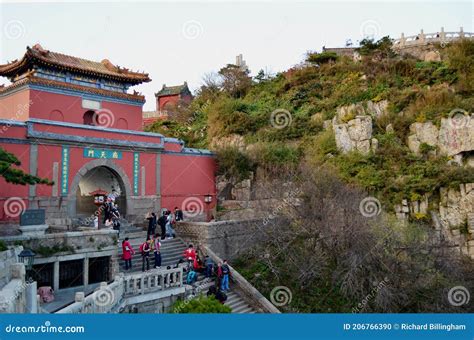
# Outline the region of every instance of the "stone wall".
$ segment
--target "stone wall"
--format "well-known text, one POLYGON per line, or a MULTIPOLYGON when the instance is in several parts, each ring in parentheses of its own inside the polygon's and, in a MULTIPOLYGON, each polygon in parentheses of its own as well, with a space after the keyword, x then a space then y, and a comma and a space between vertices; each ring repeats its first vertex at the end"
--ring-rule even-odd
POLYGON ((18 262, 18 257, 19 253, 23 250, 23 246, 17 246, 2 252, 0 252, 0 289, 6 285, 11 279, 11 266, 18 262))
MULTIPOLYGON (((59 247, 64 250, 60 252, 56 255, 66 255, 90 252, 95 252, 108 249, 117 249, 118 231, 107 229, 102 230, 94 230, 67 232, 52 233, 34 237, 30 236, 22 235, 3 237, 0 239, 11 245, 20 243, 24 246, 34 251, 39 249, 40 247, 47 248, 59 247)), ((38 258, 41 258, 41 254, 38 254, 38 258)))
MULTIPOLYGON (((5 313, 25 313, 27 309, 27 296, 26 292, 28 285, 25 281, 25 266, 21 263, 11 263, 6 270, 10 273, 9 280, 0 290, 0 314, 5 313)), ((36 299, 35 295, 31 298, 36 299)))
MULTIPOLYGON (((89 259, 100 257, 110 257, 110 266, 109 277, 114 277, 119 271, 117 239, 117 231, 107 229, 105 230, 92 230, 84 231, 55 233, 32 237, 23 235, 4 237, 0 238, 9 245, 22 244, 24 248, 32 249, 36 254, 34 264, 37 265, 53 263, 54 268, 53 283, 52 285, 55 290, 59 290, 60 262, 74 260, 82 260, 84 264, 84 268, 88 268, 89 264, 89 259)), ((84 279, 84 285, 88 286, 88 270, 83 271, 84 279)))
POLYGON ((213 222, 206 223, 204 222, 179 222, 176 227, 177 235, 184 239, 185 241, 207 247, 217 254, 219 257, 231 260, 238 257, 240 254, 244 254, 256 244, 265 239, 265 229, 269 227, 274 220, 257 219, 241 221, 236 220, 213 222))

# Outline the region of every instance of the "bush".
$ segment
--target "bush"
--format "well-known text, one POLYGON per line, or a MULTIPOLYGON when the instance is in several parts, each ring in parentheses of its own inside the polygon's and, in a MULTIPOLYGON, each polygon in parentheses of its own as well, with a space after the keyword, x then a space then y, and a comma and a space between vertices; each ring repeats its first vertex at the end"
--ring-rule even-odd
POLYGON ((308 62, 320 65, 320 64, 324 64, 330 62, 335 62, 338 58, 337 54, 334 52, 324 52, 320 53, 309 53, 306 60, 308 62))
POLYGON ((244 179, 249 178, 251 172, 254 170, 255 166, 248 156, 242 152, 238 148, 232 147, 217 150, 217 174, 225 176, 228 179, 234 180, 238 182, 244 179))
POLYGON ((6 244, 3 240, 0 240, 0 252, 7 250, 8 248, 6 244))
POLYGON ((294 146, 291 146, 281 142, 274 142, 270 143, 260 143, 256 145, 252 152, 252 157, 258 166, 271 173, 278 174, 280 171, 293 169, 298 166, 302 153, 300 149, 294 146))
POLYGON ((181 314, 190 313, 231 313, 231 308, 227 306, 222 304, 217 300, 213 297, 200 296, 196 298, 191 300, 178 300, 174 305, 172 309, 172 313, 177 313, 181 314))

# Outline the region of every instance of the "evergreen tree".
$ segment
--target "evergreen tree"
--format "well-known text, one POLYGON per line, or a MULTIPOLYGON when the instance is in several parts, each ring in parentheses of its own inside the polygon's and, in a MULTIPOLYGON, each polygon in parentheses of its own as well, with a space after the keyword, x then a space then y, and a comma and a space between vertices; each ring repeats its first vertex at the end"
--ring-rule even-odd
POLYGON ((15 155, 6 151, 0 147, 0 176, 2 177, 9 183, 24 185, 29 184, 33 185, 36 184, 46 184, 51 185, 54 183, 46 179, 41 178, 26 173, 20 169, 14 168, 11 166, 19 166, 22 164, 15 155))

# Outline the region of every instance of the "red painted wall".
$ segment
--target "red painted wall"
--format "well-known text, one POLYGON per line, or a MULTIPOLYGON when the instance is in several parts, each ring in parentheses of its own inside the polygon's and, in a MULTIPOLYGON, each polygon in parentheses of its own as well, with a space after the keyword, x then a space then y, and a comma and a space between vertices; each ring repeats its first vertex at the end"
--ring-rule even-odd
POLYGON ((45 124, 35 123, 34 128, 35 131, 40 131, 59 134, 70 135, 75 135, 89 137, 97 137, 125 141, 142 142, 153 143, 157 144, 161 143, 162 138, 158 136, 135 135, 131 134, 125 134, 118 132, 110 131, 106 129, 102 130, 98 130, 86 129, 74 127, 68 127, 45 124))
MULTIPOLYGON (((162 207, 173 209, 176 205, 186 211, 190 206, 204 210, 215 208, 216 202, 216 191, 214 179, 215 169, 214 157, 161 153, 161 177, 160 181, 162 201, 162 207), (213 202, 209 205, 204 202, 204 195, 213 195, 213 202)), ((38 149, 38 176, 50 179, 57 182, 60 190, 62 146, 39 144, 38 149), (58 178, 53 178, 53 162, 58 162, 58 178)), ((22 163, 21 167, 24 171, 29 172, 29 145, 2 142, 1 138, 26 139, 26 127, 1 125, 0 130, 0 147, 16 155, 22 163)), ((16 203, 7 209, 12 210, 14 206, 20 206, 24 209, 28 208, 28 186, 23 186, 8 184, 0 177, 0 221, 18 220, 18 216, 7 216, 4 206, 8 199, 13 197, 15 200, 9 203, 16 203)), ((157 195, 156 188, 156 153, 147 152, 140 152, 140 166, 139 195, 157 195), (145 193, 141 192, 141 167, 146 169, 145 193)), ((123 140, 125 135, 104 131, 97 131, 35 123, 33 128, 38 131, 45 131, 72 135, 105 137, 111 139, 115 138, 123 140)), ((95 159, 83 157, 83 147, 70 146, 69 176, 69 190, 76 174, 84 164, 95 159)), ((122 151, 122 159, 112 160, 125 172, 130 182, 133 186, 133 158, 134 150, 122 151)), ((45 185, 36 185, 36 196, 51 196, 53 187, 45 185)), ((162 138, 146 136, 130 136, 130 140, 137 141, 159 142, 162 138)), ((174 143, 166 143, 166 148, 178 152, 182 149, 181 145, 174 143)), ((133 188, 129 187, 127 191, 132 193, 133 188)), ((113 147, 104 146, 105 149, 113 149, 113 147)))
POLYGON ((161 181, 162 207, 172 210, 177 206, 184 210, 188 210, 189 206, 193 205, 193 200, 198 203, 193 206, 200 206, 203 210, 212 209, 216 204, 216 190, 214 177, 216 168, 214 158, 205 156, 161 154, 161 181), (213 195, 213 200, 211 204, 207 205, 204 201, 204 196, 208 194, 213 195), (192 200, 187 197, 194 197, 192 200), (188 204, 184 204, 186 199, 188 204))
POLYGON ((177 104, 179 100, 179 95, 171 95, 169 96, 162 96, 157 98, 157 110, 164 110, 164 105, 167 103, 174 104, 172 105, 177 105, 177 104))
POLYGON ((6 119, 11 120, 24 121, 28 120, 29 116, 30 104, 30 95, 28 90, 25 89, 18 92, 12 94, 8 94, 0 98, 0 119, 6 119))
MULTIPOLYGON (((89 110, 82 107, 82 96, 77 96, 65 95, 35 90, 30 90, 31 94, 31 102, 30 116, 34 118, 45 119, 49 120, 52 116, 51 113, 55 110, 53 117, 59 115, 58 111, 62 114, 65 122, 83 124, 83 114, 89 110)), ((106 125, 113 128, 120 128, 123 124, 122 120, 126 120, 127 124, 129 130, 142 130, 142 106, 131 105, 106 101, 102 99, 102 110, 110 113, 106 125)))
MULTIPOLYGON (((0 176, 0 220, 5 221, 18 221, 21 210, 28 208, 28 194, 29 190, 28 185, 20 185, 10 184, 5 181, 3 177, 0 176)), ((8 152, 12 153, 21 161, 21 166, 17 167, 29 173, 29 145, 25 144, 19 144, 1 143, 0 141, 0 147, 1 147, 8 152)))

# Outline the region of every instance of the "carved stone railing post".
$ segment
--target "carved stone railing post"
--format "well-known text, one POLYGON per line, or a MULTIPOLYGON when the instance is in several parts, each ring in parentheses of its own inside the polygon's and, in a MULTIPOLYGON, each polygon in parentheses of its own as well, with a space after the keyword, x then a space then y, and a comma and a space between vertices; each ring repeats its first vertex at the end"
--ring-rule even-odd
POLYGON ((418 36, 419 38, 419 43, 423 44, 424 42, 425 44, 425 35, 423 30, 423 28, 418 36))
POLYGON ((404 34, 402 31, 400 41, 400 46, 403 46, 401 47, 405 46, 406 39, 404 34))
POLYGON ((441 31, 439 35, 440 40, 443 42, 446 40, 446 34, 444 30, 444 27, 441 27, 441 31))

